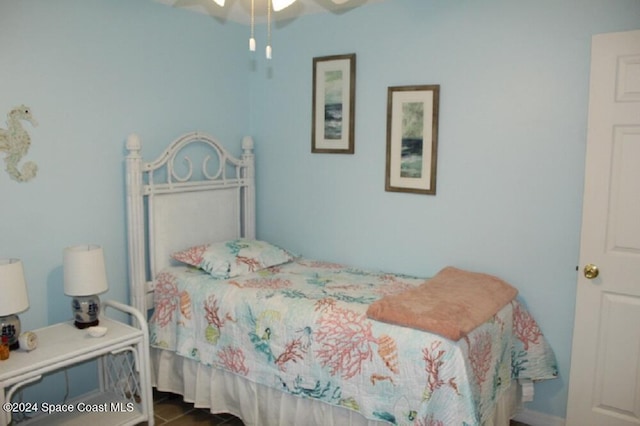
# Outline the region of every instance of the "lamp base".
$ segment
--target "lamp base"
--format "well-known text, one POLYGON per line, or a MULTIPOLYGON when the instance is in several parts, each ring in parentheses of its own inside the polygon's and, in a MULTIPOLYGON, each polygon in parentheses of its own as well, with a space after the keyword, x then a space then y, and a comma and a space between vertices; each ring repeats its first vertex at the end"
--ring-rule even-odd
POLYGON ((91 327, 98 326, 99 324, 99 320, 95 320, 95 321, 87 323, 85 323, 74 321, 74 326, 79 329, 83 329, 91 327))
POLYGON ((16 315, 9 315, 0 317, 0 336, 7 336, 8 340, 9 349, 14 350, 19 349, 20 345, 18 339, 20 334, 21 328, 19 317, 16 315))
POLYGON ((74 316, 74 325, 79 329, 84 329, 90 327, 99 325, 100 300, 97 295, 91 295, 89 296, 74 296, 72 300, 72 308, 74 316))

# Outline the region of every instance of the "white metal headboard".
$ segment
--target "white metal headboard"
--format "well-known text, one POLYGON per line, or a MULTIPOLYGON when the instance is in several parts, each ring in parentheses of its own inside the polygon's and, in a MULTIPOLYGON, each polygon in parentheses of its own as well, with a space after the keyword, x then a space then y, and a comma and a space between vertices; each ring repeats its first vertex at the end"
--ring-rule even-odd
POLYGON ((142 312, 152 308, 153 281, 157 272, 171 263, 170 253, 196 245, 242 237, 255 239, 255 183, 253 141, 250 137, 245 137, 242 142, 243 153, 241 158, 234 157, 214 138, 204 133, 192 132, 175 139, 158 158, 151 162, 142 162, 140 137, 132 133, 127 140, 126 175, 128 254, 130 289, 130 304, 142 312), (205 147, 195 153, 202 156, 200 173, 195 173, 188 147, 205 147), (181 172, 177 160, 184 160, 181 172))

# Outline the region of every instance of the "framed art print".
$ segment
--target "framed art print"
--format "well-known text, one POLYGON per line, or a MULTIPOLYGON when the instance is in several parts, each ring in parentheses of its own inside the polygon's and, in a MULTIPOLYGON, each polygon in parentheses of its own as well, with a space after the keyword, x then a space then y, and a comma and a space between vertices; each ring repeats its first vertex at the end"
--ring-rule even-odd
POLYGON ((440 85, 435 85, 389 87, 387 103, 387 142, 385 191, 417 193, 435 195, 436 185, 439 97, 440 85))
POLYGON ((355 105, 355 78, 356 54, 339 55, 313 58, 312 128, 312 153, 337 153, 354 154, 355 105))

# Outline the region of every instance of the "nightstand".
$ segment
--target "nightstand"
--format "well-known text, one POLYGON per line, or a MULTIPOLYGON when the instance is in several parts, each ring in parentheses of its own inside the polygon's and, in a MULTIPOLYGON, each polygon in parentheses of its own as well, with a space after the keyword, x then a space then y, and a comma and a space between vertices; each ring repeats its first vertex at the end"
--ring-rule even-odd
POLYGON ((77 329, 71 321, 33 330, 38 339, 38 347, 30 352, 12 351, 9 360, 0 361, 0 426, 6 426, 11 420, 13 413, 26 415, 30 419, 19 424, 68 425, 134 425, 146 421, 148 425, 153 425, 153 408, 149 361, 149 340, 147 324, 141 313, 132 307, 113 301, 107 301, 102 304, 103 314, 100 319, 100 325, 109 329, 103 337, 91 337, 87 330, 77 329), (99 389, 79 398, 62 403, 58 401, 49 403, 11 402, 12 397, 20 387, 39 380, 46 374, 97 358, 99 371, 99 389), (110 307, 133 317, 135 326, 131 326, 107 317, 106 312, 110 307))

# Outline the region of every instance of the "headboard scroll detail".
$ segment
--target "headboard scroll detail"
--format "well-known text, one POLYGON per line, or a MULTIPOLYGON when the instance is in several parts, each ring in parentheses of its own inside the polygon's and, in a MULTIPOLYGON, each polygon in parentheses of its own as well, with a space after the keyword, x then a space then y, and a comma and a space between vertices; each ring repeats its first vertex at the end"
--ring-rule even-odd
POLYGON ((200 132, 190 132, 176 139, 152 162, 144 162, 141 154, 142 144, 138 135, 132 134, 127 138, 126 178, 129 274, 131 298, 130 304, 143 312, 152 307, 150 294, 154 277, 163 268, 170 264, 170 253, 194 245, 234 238, 255 238, 255 170, 252 138, 247 136, 242 141, 243 152, 240 158, 233 156, 213 136, 200 132), (191 154, 202 157, 200 172, 196 174, 191 154), (177 162, 183 160, 182 170, 177 162), (193 147, 193 152, 186 153, 193 147))

